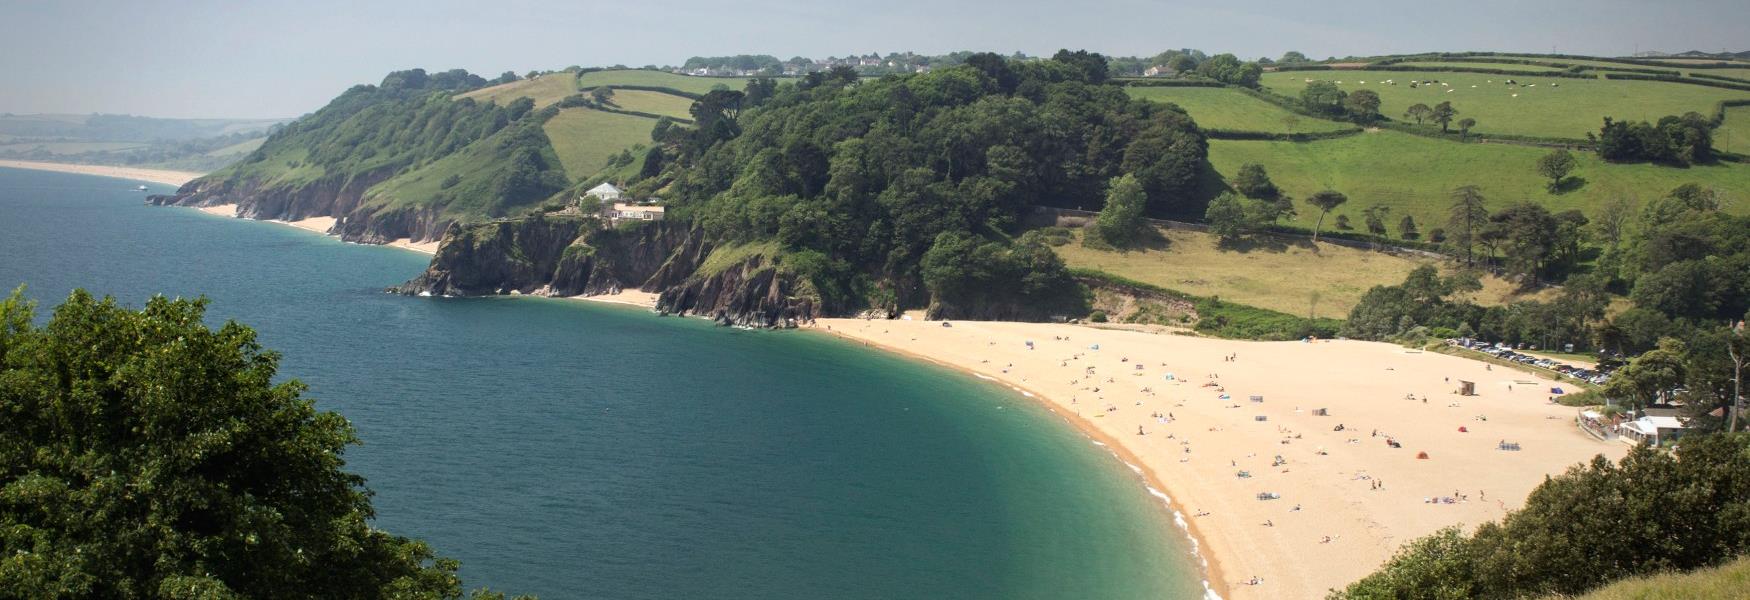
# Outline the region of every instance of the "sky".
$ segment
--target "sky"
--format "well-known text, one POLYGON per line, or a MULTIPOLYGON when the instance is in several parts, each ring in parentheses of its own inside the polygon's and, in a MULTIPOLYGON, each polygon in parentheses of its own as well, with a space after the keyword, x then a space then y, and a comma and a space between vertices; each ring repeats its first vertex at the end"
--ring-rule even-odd
POLYGON ((432 71, 461 67, 482 75, 581 66, 677 64, 694 55, 769 54, 782 58, 912 51, 928 55, 964 50, 1049 54, 1062 47, 1122 56, 1148 56, 1170 48, 1193 48, 1251 59, 1296 50, 1313 57, 1480 50, 1624 56, 1639 51, 1750 50, 1750 0, 1477 0, 1445 3, 1392 1, 1228 0, 1195 3, 1130 0, 890 0, 855 2, 779 0, 710 1, 698 0, 579 1, 313 0, 294 2, 183 0, 0 0, 0 113, 113 113, 163 117, 288 118, 315 110, 354 83, 377 83, 389 71, 417 67, 432 71))

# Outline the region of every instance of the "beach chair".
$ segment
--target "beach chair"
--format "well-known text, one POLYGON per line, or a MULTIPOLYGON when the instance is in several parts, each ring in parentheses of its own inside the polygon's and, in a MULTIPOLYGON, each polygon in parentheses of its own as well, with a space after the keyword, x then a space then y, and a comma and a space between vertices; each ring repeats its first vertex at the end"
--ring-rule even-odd
POLYGON ((1262 403, 1264 400, 1263 396, 1257 395, 1253 395, 1249 397, 1250 401, 1254 403, 1262 403))
POLYGON ((1254 421, 1261 422, 1267 421, 1267 416, 1263 415, 1258 415, 1254 417, 1254 421))
POLYGON ((1521 447, 1519 443, 1515 442, 1502 442, 1498 444, 1498 449, 1504 451, 1520 451, 1521 447))
POLYGON ((1261 492, 1257 494, 1257 499, 1261 501, 1280 499, 1280 495, 1276 493, 1270 492, 1261 492))

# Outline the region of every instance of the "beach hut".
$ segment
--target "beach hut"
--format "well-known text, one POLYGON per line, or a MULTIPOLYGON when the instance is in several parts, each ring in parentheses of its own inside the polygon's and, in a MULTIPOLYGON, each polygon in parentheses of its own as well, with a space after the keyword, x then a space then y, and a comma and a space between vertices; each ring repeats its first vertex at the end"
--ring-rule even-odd
POLYGON ((1475 387, 1475 382, 1460 380, 1459 383, 1460 384, 1459 393, 1462 396, 1476 396, 1475 387))

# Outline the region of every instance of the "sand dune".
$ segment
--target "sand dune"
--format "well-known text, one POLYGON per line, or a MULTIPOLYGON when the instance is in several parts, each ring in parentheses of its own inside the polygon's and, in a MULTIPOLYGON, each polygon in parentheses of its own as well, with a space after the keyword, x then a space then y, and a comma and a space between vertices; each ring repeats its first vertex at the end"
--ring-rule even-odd
POLYGON ((1626 453, 1626 445, 1597 441, 1573 427, 1574 409, 1547 402, 1552 382, 1480 362, 1386 344, 1353 341, 1245 342, 1066 325, 981 322, 870 321, 826 318, 815 326, 842 336, 978 373, 1032 394, 1097 439, 1113 445, 1120 457, 1141 467, 1152 485, 1165 490, 1195 533, 1210 567, 1211 586, 1227 598, 1314 598, 1372 572, 1405 542, 1455 523, 1473 527, 1517 507, 1543 478, 1601 453, 1614 458, 1626 453), (1460 379, 1476 382, 1478 397, 1456 395, 1460 379), (1521 451, 1498 450, 1500 441, 1518 442, 1521 451), (1279 499, 1259 500, 1259 493, 1279 494, 1279 499), (1452 496, 1454 504, 1426 502, 1452 496))

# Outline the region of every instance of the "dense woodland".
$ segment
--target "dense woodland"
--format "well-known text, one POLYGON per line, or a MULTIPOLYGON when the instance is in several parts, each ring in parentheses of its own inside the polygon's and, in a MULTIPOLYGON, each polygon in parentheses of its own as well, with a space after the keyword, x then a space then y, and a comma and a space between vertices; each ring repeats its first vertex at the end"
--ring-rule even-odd
POLYGON ((896 308, 928 304, 939 317, 1039 318, 1054 315, 1084 316, 1083 294, 1051 251, 1036 241, 1016 240, 1022 220, 1033 206, 1100 207, 1113 178, 1128 174, 1139 184, 1151 213, 1200 213, 1196 186, 1207 171, 1205 139, 1190 118, 1176 107, 1132 99, 1119 88, 1098 84, 1108 76, 1105 60, 1097 54, 1064 51, 1047 61, 1015 62, 990 54, 971 56, 964 65, 913 76, 860 81, 846 68, 769 88, 755 81, 746 92, 717 90, 694 105, 695 128, 662 130, 666 169, 642 187, 668 187, 673 218, 691 219, 726 244, 778 240, 791 266, 819 290, 828 311, 865 307, 896 308))

